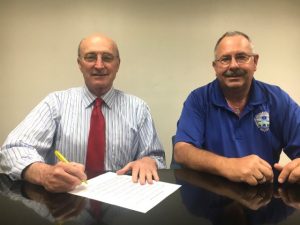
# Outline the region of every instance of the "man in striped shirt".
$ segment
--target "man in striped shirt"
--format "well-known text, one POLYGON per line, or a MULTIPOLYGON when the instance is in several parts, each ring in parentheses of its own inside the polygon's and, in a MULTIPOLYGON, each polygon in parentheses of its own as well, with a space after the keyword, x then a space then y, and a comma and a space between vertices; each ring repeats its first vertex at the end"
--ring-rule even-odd
POLYGON ((0 151, 0 169, 14 180, 24 179, 30 182, 44 186, 47 190, 54 192, 63 192, 72 190, 83 180, 87 179, 85 172, 85 168, 90 119, 94 101, 98 97, 103 99, 102 110, 105 120, 105 130, 106 144, 104 166, 106 171, 117 171, 118 175, 132 171, 132 182, 149 183, 159 179, 156 169, 165 168, 165 154, 156 132, 149 108, 143 100, 113 88, 113 82, 119 69, 120 59, 117 45, 113 40, 101 34, 93 34, 83 39, 79 44, 77 61, 85 81, 85 86, 52 93, 39 103, 21 123, 8 136, 0 151), (53 153, 55 149, 59 149, 71 163, 58 162, 53 153))

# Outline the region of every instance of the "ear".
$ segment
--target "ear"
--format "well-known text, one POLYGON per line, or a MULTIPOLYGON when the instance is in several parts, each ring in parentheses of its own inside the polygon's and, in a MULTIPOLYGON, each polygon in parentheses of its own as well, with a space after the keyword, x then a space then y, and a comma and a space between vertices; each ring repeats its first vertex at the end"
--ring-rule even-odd
POLYGON ((213 68, 214 67, 216 66, 216 62, 214 60, 212 63, 213 68))
POLYGON ((79 62, 81 62, 78 56, 77 58, 77 62, 80 69, 81 67, 81 63, 79 62))
POLYGON ((82 68, 81 62, 82 64, 82 62, 79 58, 78 56, 77 60, 78 66, 81 72, 83 73, 82 68))
POLYGON ((121 61, 120 57, 118 57, 118 61, 117 64, 118 62, 117 68, 117 72, 118 72, 120 65, 121 61))
POLYGON ((215 60, 214 62, 213 60, 212 65, 216 73, 216 69, 217 65, 215 60))
POLYGON ((258 53, 257 55, 254 56, 254 60, 255 72, 257 67, 259 57, 258 53))

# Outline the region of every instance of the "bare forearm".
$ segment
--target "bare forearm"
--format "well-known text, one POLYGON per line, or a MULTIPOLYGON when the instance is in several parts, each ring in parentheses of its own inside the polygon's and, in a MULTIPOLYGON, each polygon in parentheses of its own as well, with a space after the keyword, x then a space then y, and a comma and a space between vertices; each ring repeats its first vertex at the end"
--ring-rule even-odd
POLYGON ((174 156, 176 161, 188 167, 189 168, 200 171, 208 172, 214 174, 222 176, 226 176, 224 172, 226 167, 226 162, 227 158, 220 156, 205 150, 199 149, 190 144, 182 142, 178 142, 175 146, 174 156))
POLYGON ((199 149, 187 143, 182 142, 178 142, 175 146, 175 160, 180 163, 190 168, 195 170, 207 172, 217 175, 225 177, 231 181, 240 182, 245 182, 251 185, 257 185, 258 183, 271 182, 273 181, 273 173, 272 168, 269 163, 254 154, 246 156, 239 158, 229 158, 217 155, 211 152, 205 150, 199 149))

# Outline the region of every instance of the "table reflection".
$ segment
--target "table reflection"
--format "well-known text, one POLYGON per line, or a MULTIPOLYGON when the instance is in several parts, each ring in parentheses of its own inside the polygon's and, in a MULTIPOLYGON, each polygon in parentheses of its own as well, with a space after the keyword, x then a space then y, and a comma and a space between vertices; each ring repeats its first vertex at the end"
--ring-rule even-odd
POLYGON ((28 183, 23 184, 23 193, 28 198, 35 201, 45 205, 55 220, 59 222, 63 222, 71 219, 79 215, 85 207, 86 203, 86 199, 76 196, 63 193, 54 194, 44 190, 44 188, 28 183))
POLYGON ((146 214, 141 213, 120 207, 104 203, 65 193, 56 194, 46 191, 43 187, 31 184, 23 181, 13 182, 6 176, 0 173, 0 209, 6 206, 4 215, 0 219, 0 224, 20 224, 20 218, 28 218, 31 225, 40 224, 88 225, 105 224, 113 225, 126 224, 141 224, 145 225, 162 224, 166 225, 173 224, 187 224, 191 225, 198 224, 221 224, 232 225, 237 224, 241 225, 246 224, 276 224, 280 222, 288 224, 294 223, 293 220, 299 221, 300 215, 298 210, 300 207, 300 189, 298 185, 286 185, 270 184, 260 185, 255 187, 240 183, 234 183, 220 177, 185 169, 178 170, 159 170, 161 181, 182 184, 179 190, 169 196, 146 214), (19 219, 15 215, 22 214, 19 219), (289 216, 294 212, 293 216, 289 216))
POLYGON ((295 185, 290 185, 266 184, 256 186, 252 186, 242 183, 234 183, 224 178, 194 171, 186 169, 176 170, 174 172, 177 183, 182 185, 180 190, 183 202, 186 207, 192 214, 209 219, 214 224, 237 224, 241 225, 246 224, 256 224, 277 223, 285 219, 294 212, 295 208, 300 208, 300 193, 299 186, 295 185))
MULTIPOLYGON (((12 181, 5 174, 0 174, 0 195, 2 195, 9 201, 16 201, 37 213, 37 218, 29 218, 33 221, 37 220, 41 218, 45 219, 51 223, 68 225, 69 224, 84 225, 113 224, 121 216, 128 214, 129 210, 127 209, 107 204, 97 201, 66 193, 50 193, 41 186, 36 185, 23 181, 12 181)), ((13 220, 10 224, 14 224, 13 220)), ((13 211, 16 208, 12 208, 13 211)))
POLYGON ((65 193, 53 193, 46 191, 43 187, 26 182, 22 181, 13 182, 6 176, 2 174, 0 177, 0 192, 7 197, 13 200, 20 201, 26 206, 34 210, 38 214, 46 218, 51 221, 55 221, 61 223, 72 219, 73 218, 77 217, 86 206, 86 200, 87 199, 65 193))

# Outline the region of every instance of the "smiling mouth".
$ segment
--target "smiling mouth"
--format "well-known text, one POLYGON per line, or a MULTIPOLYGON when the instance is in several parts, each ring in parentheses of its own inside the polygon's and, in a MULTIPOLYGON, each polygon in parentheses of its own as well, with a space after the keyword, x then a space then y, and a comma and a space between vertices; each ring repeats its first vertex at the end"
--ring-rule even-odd
POLYGON ((227 76, 225 75, 226 78, 234 78, 232 79, 236 78, 240 78, 244 76, 241 75, 232 75, 228 76, 227 74, 227 76))
POLYGON ((100 73, 102 74, 96 73, 90 75, 92 76, 99 77, 108 76, 108 74, 104 74, 100 73))

